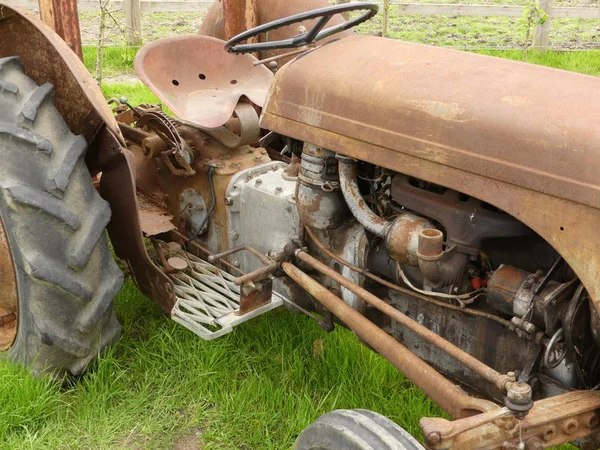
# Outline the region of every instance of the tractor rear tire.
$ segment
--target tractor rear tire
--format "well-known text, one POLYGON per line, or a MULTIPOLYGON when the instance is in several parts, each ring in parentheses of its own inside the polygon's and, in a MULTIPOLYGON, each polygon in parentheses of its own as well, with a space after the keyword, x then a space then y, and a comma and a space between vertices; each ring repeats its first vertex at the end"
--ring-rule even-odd
POLYGON ((354 450, 425 450, 422 446, 407 432, 388 418, 375 412, 360 410, 335 410, 320 417, 313 423, 303 430, 296 442, 294 450, 331 450, 335 449, 354 450))
POLYGON ((5 252, 4 261, 13 262, 0 267, 5 277, 13 270, 16 288, 12 294, 6 286, 0 286, 0 308, 4 300, 5 317, 12 318, 12 325, 4 321, 5 341, 0 355, 29 366, 34 373, 49 372, 58 377, 81 373, 100 351, 118 339, 120 328, 113 307, 113 299, 123 284, 123 276, 112 257, 105 230, 111 215, 109 205, 96 192, 83 158, 87 147, 85 139, 71 133, 65 121, 54 105, 52 84, 39 86, 26 75, 18 56, 0 59, 0 233, 4 229, 9 251, 5 252), (12 310, 9 304, 14 298, 12 310))

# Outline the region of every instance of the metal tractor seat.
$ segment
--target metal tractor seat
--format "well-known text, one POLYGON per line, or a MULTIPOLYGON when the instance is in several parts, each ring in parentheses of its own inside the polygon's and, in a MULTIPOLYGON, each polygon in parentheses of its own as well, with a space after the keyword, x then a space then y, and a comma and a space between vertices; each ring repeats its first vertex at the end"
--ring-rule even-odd
POLYGON ((261 108, 264 104, 273 74, 263 65, 253 65, 258 60, 250 55, 233 55, 224 50, 225 41, 211 37, 196 35, 188 35, 161 39, 144 46, 136 56, 134 67, 139 77, 152 91, 181 121, 197 127, 212 129, 224 125, 231 117, 242 99, 261 108))

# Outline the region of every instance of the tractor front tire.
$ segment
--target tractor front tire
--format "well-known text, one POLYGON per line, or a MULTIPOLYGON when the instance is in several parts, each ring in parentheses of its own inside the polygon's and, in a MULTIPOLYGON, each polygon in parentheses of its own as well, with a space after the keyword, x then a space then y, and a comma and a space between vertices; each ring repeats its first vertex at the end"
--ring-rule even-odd
POLYGON ((105 230, 111 214, 109 206, 97 193, 83 159, 87 145, 83 137, 73 135, 54 104, 52 84, 38 85, 26 75, 18 56, 0 59, 0 252, 0 279, 9 280, 0 291, 0 355, 29 366, 34 373, 49 372, 59 377, 69 374, 80 374, 102 349, 118 339, 120 328, 113 307, 113 299, 123 284, 123 276, 112 257, 105 230))
POLYGON ((422 446, 406 431, 388 418, 372 411, 357 409, 359 410, 335 410, 323 415, 302 431, 295 444, 294 450, 332 450, 336 449, 353 450, 425 450, 422 446))

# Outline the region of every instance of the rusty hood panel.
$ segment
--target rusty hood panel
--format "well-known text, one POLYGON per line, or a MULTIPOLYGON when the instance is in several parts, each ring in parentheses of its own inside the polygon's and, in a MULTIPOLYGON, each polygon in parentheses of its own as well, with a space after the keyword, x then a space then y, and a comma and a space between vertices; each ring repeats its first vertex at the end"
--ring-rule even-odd
POLYGON ((394 159, 406 156, 442 167, 449 167, 600 209, 600 78, 502 59, 370 36, 352 36, 336 41, 296 59, 278 72, 271 88, 270 99, 263 113, 262 126, 319 145, 323 134, 343 137, 335 151, 369 161, 372 154, 361 148, 361 142, 385 150, 387 160, 377 162, 398 171, 394 159))

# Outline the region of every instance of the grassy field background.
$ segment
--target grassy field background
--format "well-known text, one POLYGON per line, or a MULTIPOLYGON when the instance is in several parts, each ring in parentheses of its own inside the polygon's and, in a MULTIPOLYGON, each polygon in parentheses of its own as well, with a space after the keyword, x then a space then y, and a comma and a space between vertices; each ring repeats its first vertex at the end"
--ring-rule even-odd
MULTIPOLYGON (((270 313, 237 328, 231 334, 213 342, 205 342, 172 321, 138 292, 129 280, 116 299, 117 314, 123 326, 123 337, 81 377, 67 386, 57 384, 48 378, 32 378, 25 369, 0 362, 0 449, 167 449, 186 450, 209 449, 289 449, 302 429, 322 414, 336 408, 368 408, 384 414, 419 437, 418 419, 423 416, 442 415, 441 411, 387 362, 358 343, 352 333, 338 328, 334 333, 326 333, 307 318, 281 310, 270 313)), ((107 98, 125 95, 132 104, 158 101, 140 82, 122 81, 121 77, 131 75, 135 49, 109 48, 104 50, 104 75, 109 78, 102 88, 107 98)), ((531 53, 530 62, 600 76, 600 51, 531 53)), ((521 51, 483 50, 487 54, 521 60, 521 51)), ((93 71, 96 49, 88 46, 84 51, 86 66, 93 71)), ((163 29, 156 37, 168 34, 163 29)), ((420 40, 416 33, 411 40, 420 40)))
MULTIPOLYGON (((389 29, 390 37, 423 43, 461 48, 507 49, 522 48, 524 41, 525 31, 519 24, 520 18, 502 17, 430 16, 408 15, 401 14, 392 6, 389 21, 389 29)), ((600 49, 600 21, 589 19, 553 19, 549 38, 552 49, 575 50, 600 49)), ((203 14, 189 13, 143 13, 142 18, 142 36, 145 42, 162 37, 197 33, 203 18, 203 14)), ((85 45, 96 45, 98 40, 99 20, 99 13, 81 13, 81 22, 82 36, 85 45)), ((462 3, 519 5, 524 6, 530 4, 530 0, 499 0, 495 1, 477 0, 419 0, 428 3, 462 3)), ((357 27, 361 33, 375 34, 380 33, 382 29, 382 15, 380 12, 375 18, 357 27)), ((110 36, 106 43, 115 46, 123 45, 123 35, 115 30, 110 36)), ((554 0, 555 6, 583 6, 585 2, 578 0, 554 0)), ((125 24, 125 14, 117 11, 113 16, 121 24, 125 24)), ((586 6, 595 6, 597 2, 587 2, 586 6)))

